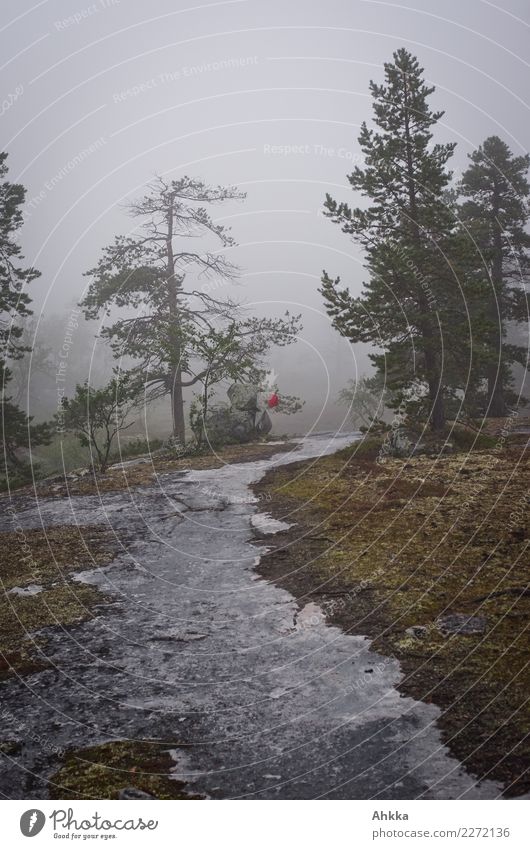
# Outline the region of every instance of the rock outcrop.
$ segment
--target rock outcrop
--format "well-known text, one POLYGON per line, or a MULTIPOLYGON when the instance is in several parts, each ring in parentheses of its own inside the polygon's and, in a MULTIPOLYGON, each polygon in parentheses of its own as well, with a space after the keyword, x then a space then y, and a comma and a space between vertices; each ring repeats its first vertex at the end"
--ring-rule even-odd
POLYGON ((225 444, 232 442, 245 443, 269 433, 272 428, 272 421, 260 397, 260 391, 256 385, 235 383, 226 391, 231 404, 220 404, 212 407, 207 415, 204 429, 206 438, 209 443, 214 445, 225 444))

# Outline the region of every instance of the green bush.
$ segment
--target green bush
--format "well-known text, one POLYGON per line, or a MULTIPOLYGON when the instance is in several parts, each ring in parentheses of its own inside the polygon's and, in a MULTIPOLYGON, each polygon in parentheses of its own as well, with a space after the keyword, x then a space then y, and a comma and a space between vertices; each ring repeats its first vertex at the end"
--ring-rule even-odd
POLYGON ((359 441, 337 452, 336 456, 345 460, 376 460, 382 448, 384 437, 380 436, 366 436, 359 441))
POLYGON ((448 440, 454 444, 456 448, 464 451, 477 450, 485 450, 493 448, 496 443, 496 439, 486 434, 466 428, 457 426, 452 429, 449 429, 447 434, 448 440))
POLYGON ((163 440, 158 438, 149 440, 138 438, 125 443, 123 441, 120 445, 120 450, 112 455, 111 463, 119 462, 126 459, 149 454, 156 450, 160 449, 163 445, 163 440))

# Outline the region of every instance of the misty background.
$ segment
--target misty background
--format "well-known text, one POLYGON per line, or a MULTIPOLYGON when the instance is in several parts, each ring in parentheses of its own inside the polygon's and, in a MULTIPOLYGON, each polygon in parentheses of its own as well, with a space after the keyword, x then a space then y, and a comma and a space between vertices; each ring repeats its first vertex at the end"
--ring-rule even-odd
MULTIPOLYGON (((215 184, 234 184, 247 193, 246 201, 225 205, 213 213, 218 222, 229 225, 238 244, 224 253, 241 268, 241 277, 222 292, 243 302, 258 316, 302 313, 304 329, 295 345, 272 354, 271 361, 281 392, 299 395, 307 402, 301 414, 274 417, 275 433, 340 428, 348 411, 336 403, 338 392, 348 381, 370 370, 365 346, 352 346, 331 327, 318 290, 323 267, 358 293, 363 280, 362 254, 321 212, 326 191, 355 204, 346 176, 360 160, 357 136, 361 122, 371 118, 369 79, 382 80, 383 64, 400 45, 416 53, 435 92, 431 105, 446 110, 435 141, 459 143, 451 164, 457 174, 466 167, 467 157, 488 135, 499 134, 517 155, 528 150, 528 48, 530 9, 527 0, 494 3, 484 0, 402 3, 371 0, 329 0, 325 2, 237 0, 209 3, 167 0, 97 0, 93 3, 73 0, 3 0, 1 29, 3 65, 2 149, 8 151, 9 179, 26 187, 25 221, 20 237, 27 265, 34 264, 43 274, 30 287, 34 316, 27 329, 34 350, 18 383, 21 406, 37 418, 53 415, 56 405, 54 373, 66 339, 68 343, 67 393, 87 377, 95 383, 109 376, 113 361, 107 346, 96 338, 98 326, 73 313, 89 282, 83 273, 95 266, 103 247, 135 226, 123 207, 142 194, 155 174, 173 180, 187 174, 215 184)), ((166 435, 170 428, 169 404, 163 401, 149 423, 151 435, 166 435)))

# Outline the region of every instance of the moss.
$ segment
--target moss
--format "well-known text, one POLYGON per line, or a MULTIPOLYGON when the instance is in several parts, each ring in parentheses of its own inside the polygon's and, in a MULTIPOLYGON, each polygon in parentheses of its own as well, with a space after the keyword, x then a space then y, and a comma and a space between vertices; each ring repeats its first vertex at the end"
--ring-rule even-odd
POLYGON ((337 452, 339 458, 347 460, 354 458, 358 460, 375 460, 380 452, 384 442, 384 436, 370 436, 366 435, 360 441, 337 452))
MULTIPOLYGON (((432 453, 441 452, 445 441, 449 442, 455 452, 481 451, 495 448, 498 437, 484 432, 459 425, 452 425, 447 427, 442 438, 425 429, 416 431, 414 438, 427 450, 432 449, 432 453)), ((339 456, 344 459, 353 458, 360 460, 376 460, 380 454, 388 434, 381 435, 366 435, 357 443, 338 452, 339 456)))
POLYGON ((105 596, 95 588, 73 580, 74 573, 82 569, 103 565, 110 562, 118 546, 107 528, 98 526, 58 526, 44 530, 32 530, 0 533, 0 577, 2 584, 0 599, 0 676, 13 673, 22 674, 32 672, 46 665, 43 653, 46 638, 36 632, 52 626, 65 627, 75 625, 93 616, 95 606, 105 601, 105 596), (9 592, 15 588, 24 590, 32 585, 41 588, 34 596, 9 592))
POLYGON ((62 478, 51 481, 45 480, 38 484, 39 497, 55 497, 62 498, 74 495, 90 495, 99 493, 120 491, 139 486, 152 485, 157 481, 158 475, 174 472, 182 472, 190 470, 213 469, 229 464, 267 459, 275 454, 295 449, 296 444, 287 442, 281 445, 270 445, 264 442, 241 445, 230 445, 215 451, 207 449, 201 454, 194 453, 177 459, 171 453, 146 458, 149 462, 119 468, 111 466, 104 475, 98 475, 95 481, 91 474, 76 480, 62 478))
POLYGON ((199 799, 204 797, 188 793, 184 783, 170 777, 175 765, 168 750, 168 745, 155 741, 116 741, 68 753, 61 767, 49 780, 49 794, 51 799, 117 799, 121 790, 131 787, 149 794, 158 799, 199 799))
POLYGON ((16 741, 4 741, 0 743, 0 755, 4 755, 11 756, 15 755, 19 753, 22 747, 21 743, 16 741))
POLYGON ((359 457, 350 449, 314 462, 272 471, 258 486, 274 495, 267 507, 276 517, 297 522, 297 526, 276 539, 283 556, 271 552, 263 557, 260 570, 305 601, 318 597, 332 622, 351 632, 371 636, 376 650, 399 657, 404 673, 401 689, 412 697, 437 703, 443 711, 441 721, 444 737, 456 755, 478 774, 504 781, 512 794, 525 791, 524 760, 530 753, 525 737, 530 729, 524 706, 530 684, 527 623, 530 612, 530 601, 527 589, 528 517, 525 513, 529 476, 529 463, 521 448, 508 448, 503 451, 480 451, 437 458, 389 459, 381 465, 359 457), (485 617, 486 629, 484 634, 443 636, 436 623, 439 616, 455 612, 485 617), (424 637, 416 639, 406 633, 408 627, 424 625, 424 637))

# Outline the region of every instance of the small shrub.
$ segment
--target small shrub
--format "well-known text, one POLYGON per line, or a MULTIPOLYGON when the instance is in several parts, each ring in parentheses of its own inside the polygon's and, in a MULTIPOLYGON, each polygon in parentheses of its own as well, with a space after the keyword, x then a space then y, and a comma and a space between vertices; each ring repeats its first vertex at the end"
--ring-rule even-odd
POLYGON ((456 448, 463 451, 478 450, 485 450, 493 448, 496 443, 496 439, 486 434, 474 431, 470 429, 457 426, 450 430, 447 435, 449 440, 454 444, 456 448))

